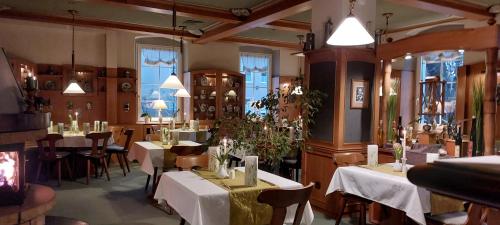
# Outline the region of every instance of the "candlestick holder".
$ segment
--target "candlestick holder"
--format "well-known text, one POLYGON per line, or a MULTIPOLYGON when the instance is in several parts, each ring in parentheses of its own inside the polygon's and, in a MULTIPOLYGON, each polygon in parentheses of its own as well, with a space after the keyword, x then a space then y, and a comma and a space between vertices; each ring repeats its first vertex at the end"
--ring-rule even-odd
POLYGON ((401 164, 402 162, 401 168, 402 166, 402 172, 405 173, 407 172, 407 168, 406 161, 407 163, 407 158, 401 158, 401 164))

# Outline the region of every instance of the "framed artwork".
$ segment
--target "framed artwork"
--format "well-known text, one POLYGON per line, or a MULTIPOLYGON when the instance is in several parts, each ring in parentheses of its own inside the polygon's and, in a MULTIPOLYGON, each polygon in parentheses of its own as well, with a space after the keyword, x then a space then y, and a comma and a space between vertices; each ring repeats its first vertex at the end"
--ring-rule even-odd
POLYGON ((351 83, 351 99, 350 103, 351 109, 361 109, 368 108, 370 100, 370 90, 369 81, 367 80, 352 80, 351 83))

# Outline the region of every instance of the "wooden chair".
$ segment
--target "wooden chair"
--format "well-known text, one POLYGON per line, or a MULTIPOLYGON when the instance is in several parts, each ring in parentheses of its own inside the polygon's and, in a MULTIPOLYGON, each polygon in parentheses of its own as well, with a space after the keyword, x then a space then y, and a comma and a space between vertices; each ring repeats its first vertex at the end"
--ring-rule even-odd
POLYGON ((190 170, 197 167, 206 168, 208 168, 208 154, 204 154, 200 155, 179 156, 176 157, 176 165, 179 170, 179 171, 186 170, 190 170))
POLYGON ((69 165, 68 155, 69 157, 70 153, 68 152, 57 152, 55 147, 56 142, 63 139, 63 136, 59 134, 49 134, 44 138, 37 141, 37 145, 39 149, 39 158, 38 156, 39 162, 38 167, 36 175, 36 180, 38 183, 41 170, 44 163, 47 169, 46 168, 47 177, 50 176, 49 168, 51 162, 56 162, 58 175, 58 185, 61 186, 61 165, 63 160, 65 164, 71 180, 72 178, 72 171, 69 165), (46 143, 48 143, 48 147, 44 147, 46 143))
POLYGON ((204 146, 202 145, 198 146, 172 146, 170 150, 172 152, 179 156, 195 155, 199 155, 203 153, 204 151, 204 146))
MULTIPOLYGON (((335 219, 336 221, 335 225, 339 225, 341 221, 344 211, 347 205, 359 205, 360 215, 359 225, 366 225, 366 215, 367 205, 371 203, 371 201, 354 195, 342 192, 339 192, 341 197, 340 202, 341 207, 335 219)), ((340 167, 347 166, 358 165, 362 164, 366 162, 364 155, 360 153, 333 153, 333 159, 335 166, 340 167)))
POLYGON ((309 185, 303 188, 294 190, 289 190, 275 189, 265 190, 260 193, 257 199, 259 203, 264 203, 269 205, 273 207, 273 212, 271 221, 270 225, 283 225, 286 217, 287 207, 298 203, 295 215, 293 225, 299 225, 301 222, 304 210, 307 203, 309 199, 313 189, 314 183, 310 183, 309 185))
POLYGON ((87 162, 86 171, 87 176, 86 177, 86 184, 89 184, 90 177, 90 173, 91 161, 94 166, 95 176, 97 177, 98 172, 97 171, 99 162, 102 166, 102 171, 106 172, 107 180, 110 181, 110 178, 107 163, 105 159, 105 154, 107 147, 109 139, 113 133, 110 132, 104 132, 100 133, 90 133, 86 135, 86 138, 92 140, 92 146, 90 151, 77 152, 85 158, 87 162), (102 147, 98 145, 100 140, 102 140, 102 147))
POLYGON ((112 154, 116 154, 119 164, 123 171, 123 175, 126 176, 126 172, 125 167, 126 166, 128 172, 130 172, 130 169, 128 161, 126 157, 128 153, 134 131, 133 129, 127 129, 123 132, 123 134, 126 138, 125 142, 123 146, 121 146, 117 144, 112 144, 108 146, 107 146, 106 150, 107 158, 107 164, 110 165, 110 162, 112 154))
MULTIPOLYGON (((426 215, 426 223, 430 225, 484 225, 488 217, 489 210, 487 208, 477 204, 471 204, 467 212, 456 212, 446 213, 438 215, 433 216, 429 215, 426 215)), ((488 221, 487 225, 494 225, 488 221)))

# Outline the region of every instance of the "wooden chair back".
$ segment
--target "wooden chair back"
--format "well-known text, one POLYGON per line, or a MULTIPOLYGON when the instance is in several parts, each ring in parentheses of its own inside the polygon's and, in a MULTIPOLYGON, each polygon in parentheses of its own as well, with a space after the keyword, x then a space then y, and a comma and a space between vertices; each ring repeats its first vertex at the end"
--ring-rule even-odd
POLYGON ((116 144, 117 143, 121 143, 121 138, 125 130, 123 126, 109 126, 109 131, 113 132, 112 133, 112 137, 114 138, 116 144))
POLYGON ((91 152, 91 156, 94 156, 103 157, 105 152, 107 148, 108 142, 112 134, 112 132, 98 132, 94 133, 90 133, 86 135, 86 138, 92 140, 91 152), (102 141, 102 147, 98 145, 101 139, 102 141))
POLYGON ((37 141, 37 145, 39 150, 39 158, 42 160, 55 160, 56 158, 56 142, 63 139, 63 136, 59 134, 55 133, 50 133, 52 134, 49 134, 44 138, 37 141), (48 147, 46 147, 45 143, 48 143, 48 147))
POLYGON ((333 155, 333 159, 334 163, 337 167, 350 166, 354 165, 358 165, 362 164, 366 162, 366 160, 363 154, 359 153, 336 153, 334 154, 333 155))
POLYGON ((201 155, 177 156, 176 159, 176 166, 177 166, 179 170, 190 170, 197 167, 206 168, 208 168, 208 154, 203 154, 201 155))
POLYGON ((171 146, 173 147, 169 150, 172 152, 178 155, 179 156, 195 155, 199 155, 203 153, 203 146, 171 146))
POLYGON ((126 129, 123 133, 124 136, 125 134, 126 139, 124 144, 124 148, 125 150, 129 150, 132 138, 134 133, 134 129, 126 129))
POLYGON ((289 190, 275 189, 265 190, 259 194, 258 198, 258 202, 263 203, 270 205, 273 209, 273 213, 270 225, 283 225, 286 217, 287 207, 294 204, 298 204, 294 218, 293 225, 299 225, 301 222, 304 210, 307 203, 310 197, 314 184, 315 183, 310 183, 309 185, 301 189, 289 190))

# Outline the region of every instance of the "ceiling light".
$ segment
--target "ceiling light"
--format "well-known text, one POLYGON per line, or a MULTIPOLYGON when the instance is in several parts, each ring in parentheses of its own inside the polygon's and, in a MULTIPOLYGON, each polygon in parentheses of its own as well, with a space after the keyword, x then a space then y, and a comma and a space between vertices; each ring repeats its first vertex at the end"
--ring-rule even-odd
POLYGON ((352 12, 355 4, 355 0, 350 0, 350 12, 346 19, 344 19, 340 25, 327 41, 327 44, 331 45, 344 46, 366 45, 374 42, 373 38, 368 32, 354 15, 352 12))
POLYGON ((181 88, 183 89, 180 89, 176 92, 174 96, 179 97, 184 97, 188 98, 191 97, 187 90, 185 88, 181 88))
POLYGON ((67 11, 72 15, 72 75, 73 79, 71 80, 70 81, 68 86, 63 92, 63 94, 85 94, 85 92, 80 86, 75 79, 76 74, 75 63, 75 53, 74 49, 75 35, 74 36, 75 30, 75 15, 78 11, 72 10, 67 11))
POLYGON ((411 60, 412 58, 412 57, 411 53, 407 53, 404 58, 406 60, 411 60))
POLYGON ((160 88, 175 89, 183 89, 184 87, 178 78, 175 74, 173 74, 169 76, 161 86, 160 88))
POLYGON ((155 100, 153 103, 153 107, 151 108, 158 110, 167 109, 167 106, 164 100, 155 100))

